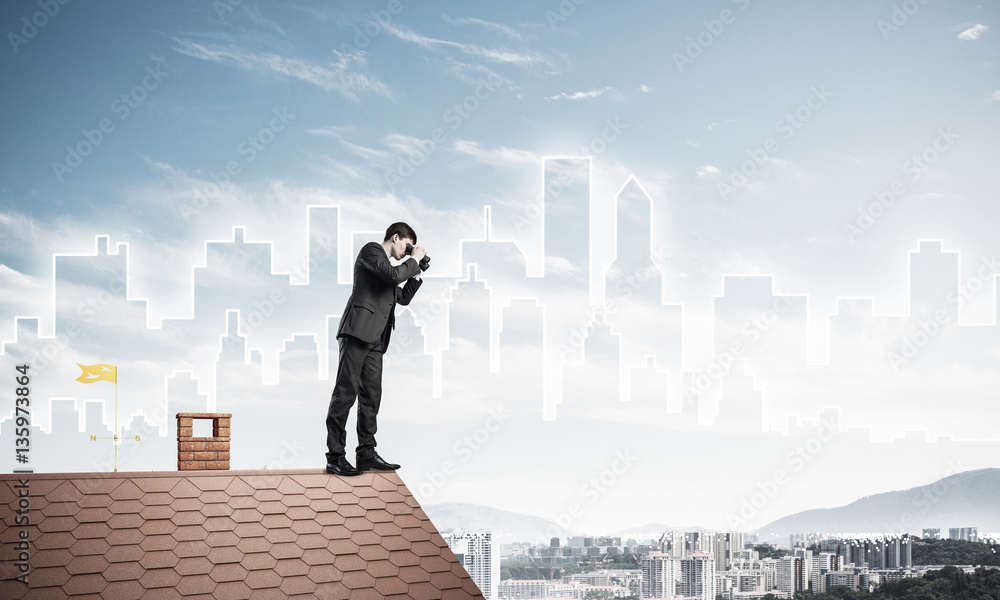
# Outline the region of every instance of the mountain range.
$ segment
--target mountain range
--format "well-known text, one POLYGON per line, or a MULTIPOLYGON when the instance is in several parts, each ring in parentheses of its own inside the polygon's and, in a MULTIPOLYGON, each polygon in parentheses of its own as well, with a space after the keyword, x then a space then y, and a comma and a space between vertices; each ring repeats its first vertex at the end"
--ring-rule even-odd
POLYGON ((757 530, 761 541, 774 541, 786 543, 790 533, 900 533, 907 532, 920 535, 923 528, 941 528, 942 537, 948 537, 948 527, 977 527, 980 535, 992 532, 1000 532, 1000 468, 991 468, 963 472, 948 476, 933 483, 904 490, 877 494, 861 498, 842 507, 807 510, 778 519, 757 530))
MULTIPOLYGON (((756 530, 761 540, 786 545, 791 533, 898 533, 907 532, 919 535, 923 528, 941 528, 942 537, 947 537, 949 527, 977 527, 980 535, 1000 531, 1000 468, 987 468, 953 474, 928 485, 867 496, 841 507, 807 510, 783 517, 756 530)), ((491 530, 499 543, 525 542, 535 544, 548 544, 552 537, 561 537, 564 544, 566 536, 583 535, 544 518, 471 503, 442 503, 423 506, 424 510, 439 529, 491 530)), ((642 540, 657 539, 665 529, 688 531, 707 529, 700 527, 677 527, 655 522, 601 535, 642 540)))

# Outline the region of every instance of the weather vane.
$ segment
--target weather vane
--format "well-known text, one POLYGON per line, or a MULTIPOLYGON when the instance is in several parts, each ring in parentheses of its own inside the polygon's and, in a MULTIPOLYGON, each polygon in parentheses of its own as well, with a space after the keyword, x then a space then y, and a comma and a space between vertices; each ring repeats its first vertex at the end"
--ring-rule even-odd
MULTIPOLYGON (((95 441, 99 439, 109 439, 113 440, 115 451, 115 458, 114 471, 117 472, 117 449, 119 437, 118 434, 118 399, 117 376, 117 365, 102 364, 90 365, 84 365, 77 363, 82 371, 81 376, 77 378, 77 381, 88 384, 94 383, 98 381, 108 381, 115 384, 115 423, 112 437, 99 437, 95 435, 91 435, 91 441, 95 441)), ((140 436, 136 435, 135 440, 140 442, 140 436)))

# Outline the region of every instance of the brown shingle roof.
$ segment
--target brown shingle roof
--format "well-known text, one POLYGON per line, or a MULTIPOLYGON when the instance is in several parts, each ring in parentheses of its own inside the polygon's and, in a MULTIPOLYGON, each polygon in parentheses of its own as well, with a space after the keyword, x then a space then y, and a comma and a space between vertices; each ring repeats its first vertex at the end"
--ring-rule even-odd
POLYGON ((337 477, 315 470, 211 471, 0 475, 0 571, 0 598, 52 598, 71 597, 118 599, 181 598, 248 599, 267 598, 399 598, 455 600, 484 597, 396 472, 369 472, 357 477, 337 477), (28 586, 16 580, 19 537, 24 530, 30 536, 28 586), (29 478, 29 526, 18 525, 18 480, 29 478))

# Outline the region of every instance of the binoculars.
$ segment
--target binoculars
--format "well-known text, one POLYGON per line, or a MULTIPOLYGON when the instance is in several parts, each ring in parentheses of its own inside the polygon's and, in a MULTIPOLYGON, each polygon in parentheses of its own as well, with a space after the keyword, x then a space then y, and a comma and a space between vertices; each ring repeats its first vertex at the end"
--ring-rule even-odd
MULTIPOLYGON (((429 267, 430 257, 426 254, 419 262, 419 267, 422 271, 426 271, 429 267)), ((410 255, 413 249, 413 245, 408 243, 405 249, 405 254, 410 255)))

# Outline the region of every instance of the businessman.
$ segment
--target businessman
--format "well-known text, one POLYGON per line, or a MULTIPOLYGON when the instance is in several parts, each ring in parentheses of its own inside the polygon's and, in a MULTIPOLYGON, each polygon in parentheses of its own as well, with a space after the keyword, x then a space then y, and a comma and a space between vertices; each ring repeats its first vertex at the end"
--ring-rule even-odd
POLYGON ((358 475, 365 470, 396 470, 400 465, 386 462, 376 453, 377 416, 381 400, 383 355, 387 349, 394 323, 395 304, 407 305, 422 284, 420 262, 426 254, 423 248, 416 245, 417 235, 407 223, 398 222, 388 226, 383 243, 370 242, 361 249, 355 262, 353 289, 342 315, 336 337, 339 341, 339 356, 336 379, 327 415, 327 473, 348 476, 358 475), (356 467, 352 466, 345 456, 347 418, 357 397, 358 401, 356 467), (394 267, 388 259, 405 260, 394 267), (413 245, 408 259, 406 248, 413 245))

